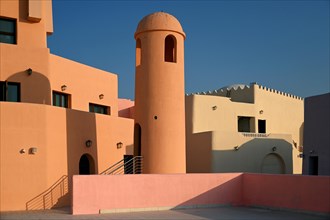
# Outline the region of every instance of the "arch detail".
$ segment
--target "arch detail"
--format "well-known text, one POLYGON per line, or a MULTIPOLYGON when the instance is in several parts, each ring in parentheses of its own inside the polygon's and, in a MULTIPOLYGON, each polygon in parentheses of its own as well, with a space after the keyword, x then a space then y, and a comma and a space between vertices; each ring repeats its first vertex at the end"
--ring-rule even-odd
POLYGON ((262 173, 277 174, 284 174, 285 172, 285 165, 284 161, 280 155, 274 153, 270 153, 265 156, 262 162, 261 171, 262 173))

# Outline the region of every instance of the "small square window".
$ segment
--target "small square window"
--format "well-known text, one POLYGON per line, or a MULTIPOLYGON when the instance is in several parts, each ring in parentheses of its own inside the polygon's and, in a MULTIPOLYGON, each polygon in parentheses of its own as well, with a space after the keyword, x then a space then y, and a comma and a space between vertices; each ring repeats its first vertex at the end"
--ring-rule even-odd
POLYGON ((65 108, 69 108, 70 95, 68 94, 57 92, 53 91, 53 106, 63 107, 65 108))
POLYGON ((110 115, 110 108, 109 106, 105 106, 91 103, 89 105, 89 112, 92 112, 102 114, 110 115))

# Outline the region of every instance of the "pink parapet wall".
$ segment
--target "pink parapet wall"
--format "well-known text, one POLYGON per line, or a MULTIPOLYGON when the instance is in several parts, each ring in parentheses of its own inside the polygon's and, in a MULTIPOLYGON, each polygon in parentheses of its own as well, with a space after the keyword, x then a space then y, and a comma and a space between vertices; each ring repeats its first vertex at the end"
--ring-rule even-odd
POLYGON ((134 119, 134 101, 127 99, 118 99, 118 116, 121 117, 134 119))
POLYGON ((290 175, 248 174, 244 174, 243 179, 244 184, 243 197, 243 203, 247 206, 258 206, 282 208, 296 210, 302 210, 306 211, 330 213, 330 176, 312 176, 290 175))
POLYGON ((198 205, 210 205, 214 204, 239 205, 242 193, 241 191, 242 173, 235 174, 159 174, 149 175, 145 174, 137 175, 113 175, 107 176, 103 175, 85 176, 73 176, 73 214, 95 214, 104 211, 109 211, 129 209, 133 209, 138 210, 143 208, 164 209, 169 209, 177 207, 190 207, 198 205))
POLYGON ((246 206, 258 206, 272 208, 281 208, 302 211, 325 213, 330 214, 330 177, 313 176, 278 175, 256 174, 229 173, 227 174, 191 174, 119 175, 115 175, 105 176, 101 175, 83 176, 73 176, 73 214, 93 214, 105 212, 118 212, 173 209, 216 206, 221 205, 246 206))

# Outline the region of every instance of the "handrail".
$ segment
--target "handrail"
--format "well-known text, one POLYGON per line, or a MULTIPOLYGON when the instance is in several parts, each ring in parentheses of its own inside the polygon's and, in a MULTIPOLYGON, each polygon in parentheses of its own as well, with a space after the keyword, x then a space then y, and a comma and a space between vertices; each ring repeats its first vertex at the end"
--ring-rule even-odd
POLYGON ((136 156, 132 158, 125 162, 122 160, 116 163, 108 168, 104 171, 100 173, 101 175, 120 174, 135 174, 142 173, 142 165, 143 157, 141 156, 136 156))
POLYGON ((243 132, 239 132, 245 137, 267 137, 271 134, 270 133, 266 134, 268 133, 255 133, 243 132))

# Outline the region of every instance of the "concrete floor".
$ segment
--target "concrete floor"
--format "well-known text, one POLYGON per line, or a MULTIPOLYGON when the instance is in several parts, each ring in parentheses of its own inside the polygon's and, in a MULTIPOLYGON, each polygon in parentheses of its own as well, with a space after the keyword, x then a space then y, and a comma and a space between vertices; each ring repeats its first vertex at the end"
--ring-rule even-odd
POLYGON ((330 220, 330 215, 318 215, 295 212, 264 209, 247 207, 218 207, 216 208, 188 209, 182 210, 155 211, 120 213, 109 214, 89 215, 71 215, 69 209, 64 209, 40 211, 18 212, 14 212, 0 213, 0 219, 3 220, 15 219, 26 220, 33 220, 38 219, 42 220, 59 219, 88 219, 92 220, 97 219, 107 219, 109 220, 116 219, 187 219, 191 220, 200 219, 247 220, 296 220, 330 220))

